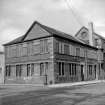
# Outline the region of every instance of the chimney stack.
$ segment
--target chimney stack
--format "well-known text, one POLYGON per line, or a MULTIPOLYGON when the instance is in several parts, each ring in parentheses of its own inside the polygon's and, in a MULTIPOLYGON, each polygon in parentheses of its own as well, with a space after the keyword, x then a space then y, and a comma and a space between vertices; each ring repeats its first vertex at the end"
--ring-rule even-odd
POLYGON ((93 27, 93 23, 91 22, 88 23, 89 35, 89 43, 92 47, 93 45, 93 34, 94 30, 93 27))

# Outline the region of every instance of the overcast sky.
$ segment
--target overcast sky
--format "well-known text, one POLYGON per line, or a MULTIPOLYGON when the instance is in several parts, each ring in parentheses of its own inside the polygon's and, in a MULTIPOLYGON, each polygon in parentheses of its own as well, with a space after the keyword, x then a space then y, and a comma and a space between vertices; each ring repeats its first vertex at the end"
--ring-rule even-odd
POLYGON ((36 20, 44 24, 57 29, 73 35, 83 26, 87 26, 88 22, 92 21, 94 24, 95 31, 103 36, 105 35, 105 0, 0 0, 0 44, 3 44, 14 39, 15 38, 24 34, 33 22, 34 21, 36 20), (68 7, 71 6, 71 8, 68 7), (71 9, 72 7, 72 11, 71 9))

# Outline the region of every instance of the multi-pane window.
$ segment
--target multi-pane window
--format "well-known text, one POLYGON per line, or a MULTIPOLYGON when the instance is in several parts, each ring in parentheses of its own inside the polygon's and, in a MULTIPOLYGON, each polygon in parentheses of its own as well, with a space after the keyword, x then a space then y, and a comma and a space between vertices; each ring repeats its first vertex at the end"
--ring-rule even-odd
POLYGON ((34 64, 31 64, 31 77, 34 73, 34 64))
POLYGON ((21 77, 22 73, 22 65, 16 65, 16 77, 21 77))
POLYGON ((59 74, 60 76, 64 76, 65 74, 64 63, 63 62, 59 62, 58 64, 59 74))
POLYGON ((92 75, 92 65, 89 65, 89 75, 92 75))
POLYGON ((64 47, 64 54, 70 55, 69 54, 69 45, 65 44, 64 47))
POLYGON ((22 55, 22 44, 20 44, 16 46, 17 48, 17 52, 16 53, 17 57, 23 56, 22 55))
POLYGON ((11 57, 16 57, 16 46, 14 45, 15 46, 11 46, 11 57))
POLYGON ((79 58, 80 54, 80 48, 76 48, 76 56, 78 56, 79 58))
POLYGON ((69 72, 71 77, 72 73, 72 67, 71 69, 72 65, 73 64, 69 64, 69 72))
POLYGON ((58 53, 59 51, 59 44, 60 43, 56 42, 56 46, 54 50, 56 50, 54 51, 58 53))
POLYGON ((77 64, 71 63, 69 65, 69 70, 70 76, 76 75, 76 70, 77 64))
POLYGON ((40 52, 40 41, 35 40, 33 43, 33 54, 39 54, 40 52))
POLYGON ((48 62, 43 62, 45 63, 40 63, 40 76, 47 75, 48 66, 48 62))
POLYGON ((59 43, 59 52, 60 54, 64 54, 64 43, 59 43))
POLYGON ((6 67, 5 75, 7 76, 11 76, 11 67, 12 66, 8 65, 6 67))
POLYGON ((27 54, 27 44, 25 43, 23 43, 22 48, 22 56, 26 56, 27 54))
POLYGON ((28 45, 28 55, 33 55, 33 42, 29 42, 28 45))
POLYGON ((40 63, 40 76, 44 75, 44 63, 40 63))
POLYGON ((40 53, 47 53, 48 51, 48 39, 43 39, 45 40, 40 40, 40 53))
POLYGON ((27 64, 27 76, 33 76, 34 74, 34 64, 33 63, 31 64, 27 64))
POLYGON ((27 64, 27 76, 30 76, 31 74, 31 68, 30 64, 27 64))

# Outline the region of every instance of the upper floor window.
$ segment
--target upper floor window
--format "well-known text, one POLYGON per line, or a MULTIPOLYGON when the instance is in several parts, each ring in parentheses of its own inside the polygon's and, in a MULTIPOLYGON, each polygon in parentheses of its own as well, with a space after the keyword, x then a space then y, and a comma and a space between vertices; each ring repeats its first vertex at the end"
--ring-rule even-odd
POLYGON ((39 40, 35 40, 33 43, 33 54, 39 54, 40 52, 40 41, 39 40))
POLYGON ((80 54, 80 48, 76 48, 76 56, 78 56, 79 58, 80 54))
POLYGON ((48 51, 48 39, 43 39, 45 40, 40 40, 40 53, 47 53, 48 51))
POLYGON ((29 42, 28 45, 28 55, 33 55, 33 42, 29 42))
POLYGON ((25 43, 23 43, 22 48, 22 56, 26 56, 27 54, 27 44, 25 43))
POLYGON ((65 44, 64 47, 64 54, 68 54, 69 56, 69 45, 65 44))

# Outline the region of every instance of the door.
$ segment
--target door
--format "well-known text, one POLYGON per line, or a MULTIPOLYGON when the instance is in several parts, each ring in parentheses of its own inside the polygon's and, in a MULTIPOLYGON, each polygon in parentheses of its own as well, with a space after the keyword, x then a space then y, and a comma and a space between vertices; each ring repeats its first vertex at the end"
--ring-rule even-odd
POLYGON ((81 80, 84 81, 84 72, 83 71, 84 67, 85 66, 81 65, 81 80))

